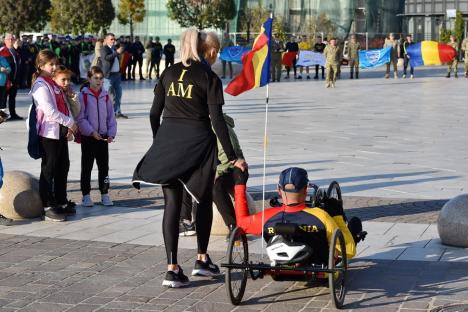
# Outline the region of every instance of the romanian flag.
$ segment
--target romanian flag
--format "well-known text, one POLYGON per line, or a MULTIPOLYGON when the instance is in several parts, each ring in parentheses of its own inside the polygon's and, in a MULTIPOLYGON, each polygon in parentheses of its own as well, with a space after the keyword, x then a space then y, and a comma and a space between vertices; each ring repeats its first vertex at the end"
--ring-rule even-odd
POLYGON ((407 49, 407 53, 410 58, 410 65, 414 67, 422 65, 438 65, 449 62, 456 56, 456 50, 452 47, 446 44, 433 41, 424 41, 409 45, 407 49))
POLYGON ((255 40, 251 51, 243 55, 242 58, 243 68, 239 75, 234 78, 226 87, 225 92, 234 96, 236 96, 251 89, 267 85, 269 81, 270 65, 270 61, 271 55, 270 51, 272 28, 272 20, 270 17, 263 25, 259 35, 255 40))

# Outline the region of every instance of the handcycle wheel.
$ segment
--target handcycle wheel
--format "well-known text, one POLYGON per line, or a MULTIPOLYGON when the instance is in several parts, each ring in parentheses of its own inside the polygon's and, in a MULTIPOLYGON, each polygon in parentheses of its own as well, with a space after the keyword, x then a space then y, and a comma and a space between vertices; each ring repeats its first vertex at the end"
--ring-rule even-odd
POLYGON ((344 237, 340 229, 336 229, 333 234, 332 239, 330 244, 329 255, 328 269, 332 270, 339 269, 333 273, 328 273, 329 284, 329 288, 333 303, 335 308, 340 309, 343 305, 345 298, 346 292, 346 288, 345 284, 346 280, 347 263, 346 248, 344 237), (340 247, 340 251, 335 252, 338 243, 340 247))
POLYGON ((338 200, 342 200, 341 188, 340 187, 337 181, 332 181, 329 186, 327 190, 327 198, 333 198, 338 200))
MULTIPOLYGON (((227 268, 225 275, 226 290, 232 304, 236 305, 240 304, 244 294, 246 286, 248 274, 247 269, 227 268)), ((228 246, 227 252, 228 264, 248 264, 248 250, 247 237, 241 228, 236 227, 234 231, 232 232, 228 246)))

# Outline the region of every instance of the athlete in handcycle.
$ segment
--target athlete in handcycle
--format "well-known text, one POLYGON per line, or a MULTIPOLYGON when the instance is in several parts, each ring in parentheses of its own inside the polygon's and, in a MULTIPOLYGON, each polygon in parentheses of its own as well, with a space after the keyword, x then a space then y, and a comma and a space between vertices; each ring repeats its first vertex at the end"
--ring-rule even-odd
POLYGON ((354 257, 356 253, 356 244, 365 237, 367 233, 362 231, 361 219, 354 217, 347 222, 344 214, 340 188, 337 182, 332 182, 327 192, 319 190, 311 201, 315 205, 308 208, 307 201, 309 180, 306 171, 301 168, 293 167, 285 170, 279 175, 278 190, 283 202, 282 206, 265 209, 265 211, 250 215, 246 197, 246 186, 248 174, 235 169, 233 176, 235 181, 235 208, 237 227, 232 233, 228 247, 227 261, 221 265, 226 268, 226 288, 232 304, 240 304, 246 285, 247 277, 249 273, 252 279, 261 278, 266 274, 271 275, 274 280, 302 280, 309 281, 328 277, 330 290, 335 307, 339 308, 343 305, 345 294, 345 279, 348 259, 354 257), (246 234, 261 236, 263 227, 263 238, 267 243, 266 248, 271 264, 248 262, 248 247, 246 234))

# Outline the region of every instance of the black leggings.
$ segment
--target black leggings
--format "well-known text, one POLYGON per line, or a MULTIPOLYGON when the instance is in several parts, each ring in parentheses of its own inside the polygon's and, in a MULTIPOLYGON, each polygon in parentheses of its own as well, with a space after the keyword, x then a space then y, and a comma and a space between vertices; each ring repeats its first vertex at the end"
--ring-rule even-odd
MULTIPOLYGON (((179 221, 181 212, 183 195, 184 191, 182 183, 178 182, 162 187, 165 201, 163 221, 163 234, 168 264, 178 264, 177 255, 179 232, 179 221)), ((206 254, 209 241, 213 216, 212 207, 212 189, 210 186, 205 192, 200 201, 196 210, 195 223, 197 232, 198 254, 206 254)))
POLYGON ((234 196, 234 180, 232 172, 227 172, 216 179, 214 186, 213 193, 213 200, 226 225, 227 226, 232 225, 236 226, 236 221, 235 212, 231 196, 234 196))

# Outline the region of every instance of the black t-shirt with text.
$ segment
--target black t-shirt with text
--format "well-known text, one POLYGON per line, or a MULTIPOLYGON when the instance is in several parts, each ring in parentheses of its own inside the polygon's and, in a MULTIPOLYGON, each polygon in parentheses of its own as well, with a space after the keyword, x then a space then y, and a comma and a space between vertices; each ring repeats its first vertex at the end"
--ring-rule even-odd
POLYGON ((158 84, 155 89, 155 102, 159 102, 159 109, 164 109, 163 118, 178 118, 205 121, 209 121, 209 112, 208 105, 223 105, 224 101, 222 83, 218 76, 210 69, 208 65, 198 62, 193 62, 190 66, 186 67, 181 62, 170 67, 164 71, 158 84))

